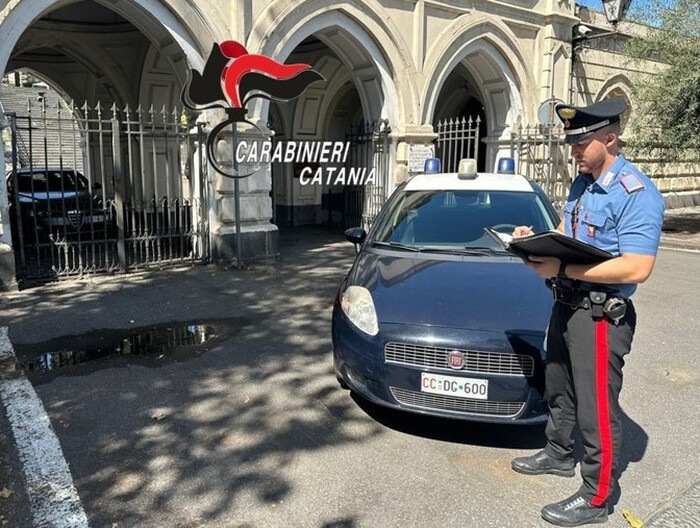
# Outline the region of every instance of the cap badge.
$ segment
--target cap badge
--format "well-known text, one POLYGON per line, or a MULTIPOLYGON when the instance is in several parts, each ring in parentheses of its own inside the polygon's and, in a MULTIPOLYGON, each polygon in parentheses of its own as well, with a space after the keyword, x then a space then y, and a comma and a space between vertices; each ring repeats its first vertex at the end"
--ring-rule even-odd
POLYGON ((571 119, 575 117, 576 113, 576 109, 567 107, 559 110, 559 115, 560 115, 562 119, 571 119))

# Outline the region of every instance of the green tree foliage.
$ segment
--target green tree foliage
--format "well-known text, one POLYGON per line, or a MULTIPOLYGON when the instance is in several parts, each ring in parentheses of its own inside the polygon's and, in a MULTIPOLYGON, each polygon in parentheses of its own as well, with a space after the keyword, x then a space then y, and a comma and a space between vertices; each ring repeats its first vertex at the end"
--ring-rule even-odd
POLYGON ((687 159, 691 156, 695 158, 700 150, 700 0, 678 0, 671 5, 661 2, 644 14, 644 21, 659 27, 650 31, 646 37, 632 39, 627 45, 626 54, 634 59, 638 69, 647 73, 636 79, 635 110, 637 126, 629 147, 648 154, 661 147, 665 151, 664 157, 669 161, 687 159), (667 64, 651 74, 649 60, 667 64))

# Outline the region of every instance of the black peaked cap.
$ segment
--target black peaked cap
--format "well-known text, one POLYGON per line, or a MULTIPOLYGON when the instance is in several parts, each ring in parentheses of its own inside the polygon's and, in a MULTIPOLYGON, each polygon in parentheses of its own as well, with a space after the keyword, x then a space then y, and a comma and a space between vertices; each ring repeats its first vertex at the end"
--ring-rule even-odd
POLYGON ((625 100, 621 98, 609 98, 591 105, 583 107, 577 107, 565 104, 559 104, 555 106, 555 110, 562 122, 565 134, 565 142, 570 144, 578 142, 590 136, 597 130, 620 120, 620 115, 625 112, 628 106, 625 100))

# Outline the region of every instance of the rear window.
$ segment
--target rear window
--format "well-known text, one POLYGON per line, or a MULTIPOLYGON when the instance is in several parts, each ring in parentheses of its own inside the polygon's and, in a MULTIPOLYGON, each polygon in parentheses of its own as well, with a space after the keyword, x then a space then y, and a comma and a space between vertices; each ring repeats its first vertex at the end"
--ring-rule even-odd
POLYGON ((488 226, 509 234, 518 225, 532 226, 535 233, 556 228, 541 198, 534 192, 478 191, 410 191, 401 193, 391 204, 389 209, 379 222, 373 240, 380 242, 394 242, 406 245, 425 246, 441 245, 465 247, 482 247, 497 248, 497 244, 483 229, 488 226))
POLYGON ((79 173, 72 171, 51 171, 47 172, 17 173, 17 179, 19 192, 47 192, 78 191, 89 190, 87 180, 79 173))

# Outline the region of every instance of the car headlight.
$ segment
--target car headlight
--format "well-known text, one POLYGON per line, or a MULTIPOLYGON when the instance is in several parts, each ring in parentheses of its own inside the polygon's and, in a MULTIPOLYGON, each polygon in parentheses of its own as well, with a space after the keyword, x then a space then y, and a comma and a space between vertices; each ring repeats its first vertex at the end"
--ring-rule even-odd
POLYGON ((372 336, 378 335, 378 322, 376 312, 370 292, 366 288, 359 286, 349 286, 341 295, 340 301, 342 310, 351 322, 360 330, 372 336))

